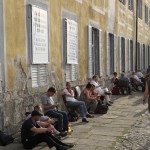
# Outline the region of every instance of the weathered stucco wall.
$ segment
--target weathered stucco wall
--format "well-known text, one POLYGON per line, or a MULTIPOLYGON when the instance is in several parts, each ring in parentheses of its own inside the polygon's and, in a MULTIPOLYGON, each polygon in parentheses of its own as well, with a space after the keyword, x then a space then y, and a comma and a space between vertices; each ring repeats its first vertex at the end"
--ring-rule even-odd
MULTIPOLYGON (((98 25, 102 32, 102 59, 103 67, 102 69, 104 78, 106 73, 106 31, 117 35, 118 36, 123 36, 128 39, 129 38, 133 38, 135 41, 135 8, 133 13, 128 10, 128 5, 125 6, 118 1, 114 0, 101 0, 100 4, 98 0, 83 0, 81 4, 75 0, 45 0, 49 5, 49 23, 50 21, 49 32, 50 37, 49 41, 50 45, 50 49, 49 80, 49 85, 55 85, 59 92, 64 86, 64 73, 62 65, 62 11, 66 10, 73 13, 77 16, 79 39, 79 71, 78 76, 80 84, 84 84, 87 82, 88 66, 88 25, 92 22, 98 25)), ((25 115, 24 116, 25 111, 31 111, 34 105, 40 102, 40 98, 43 93, 47 90, 48 86, 44 87, 34 88, 36 89, 31 88, 31 82, 30 71, 28 66, 27 57, 26 24, 26 5, 25 0, 5 0, 5 19, 6 51, 6 72, 7 76, 6 83, 7 88, 0 96, 0 120, 2 120, 0 124, 0 129, 3 128, 10 132, 15 131, 19 123, 24 119, 25 115)), ((140 22, 139 30, 142 34, 139 35, 139 40, 143 43, 147 44, 150 43, 150 38, 148 38, 150 34, 149 26, 145 25, 144 20, 138 22, 140 22)), ((119 56, 118 45, 117 48, 116 56, 117 60, 117 64, 119 65, 119 56)), ((62 103, 60 96, 57 93, 56 99, 62 103)), ((143 15, 144 13, 144 6, 143 8, 143 15)), ((126 64, 128 67, 128 60, 126 64)), ((150 0, 148 1, 150 5, 150 0)), ((128 69, 126 67, 126 72, 128 69)))

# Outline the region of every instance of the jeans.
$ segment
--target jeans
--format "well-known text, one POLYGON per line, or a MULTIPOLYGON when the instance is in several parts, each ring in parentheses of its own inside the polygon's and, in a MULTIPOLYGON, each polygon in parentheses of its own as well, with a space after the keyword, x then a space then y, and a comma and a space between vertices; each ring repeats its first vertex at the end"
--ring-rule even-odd
POLYGON ((81 115, 81 117, 86 117, 87 113, 88 115, 87 109, 85 103, 86 102, 76 100, 74 101, 67 101, 67 105, 73 107, 79 107, 81 115))
POLYGON ((88 112, 95 112, 95 111, 97 107, 97 103, 99 102, 96 101, 94 102, 85 102, 88 112))
POLYGON ((42 134, 38 134, 34 136, 30 139, 29 139, 26 141, 22 141, 22 143, 24 147, 24 148, 28 149, 32 149, 33 148, 39 144, 43 142, 46 142, 49 148, 52 148, 54 145, 57 149, 58 148, 61 146, 65 146, 66 145, 59 140, 49 133, 40 133, 42 134))
POLYGON ((58 120, 58 122, 56 122, 56 129, 61 132, 62 131, 68 131, 68 117, 66 112, 57 110, 49 110, 49 111, 45 113, 47 114, 44 114, 52 118, 57 118, 58 120))

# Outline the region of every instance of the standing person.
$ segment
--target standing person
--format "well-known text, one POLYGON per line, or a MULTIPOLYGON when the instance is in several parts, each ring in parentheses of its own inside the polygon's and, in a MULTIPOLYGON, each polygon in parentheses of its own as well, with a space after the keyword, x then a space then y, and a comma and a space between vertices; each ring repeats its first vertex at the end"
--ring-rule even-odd
POLYGON ((57 130, 61 132, 69 131, 68 130, 68 117, 66 112, 57 110, 57 109, 59 106, 59 104, 54 102, 53 98, 52 98, 56 92, 56 89, 54 87, 50 87, 45 95, 42 96, 41 101, 42 99, 42 104, 43 110, 45 115, 50 117, 53 118, 57 118, 58 120, 56 124, 57 126, 57 130))
POLYGON ((56 147, 56 150, 66 150, 74 146, 63 143, 56 138, 51 134, 52 130, 51 127, 47 128, 43 128, 38 125, 37 123, 42 115, 37 111, 33 111, 31 114, 31 118, 30 118, 23 123, 21 130, 21 141, 23 145, 26 149, 30 149, 34 148, 34 147, 42 142, 46 142, 49 148, 56 147))
POLYGON ((79 107, 81 113, 82 121, 83 122, 88 123, 89 122, 86 118, 86 117, 90 118, 94 117, 93 116, 89 114, 86 107, 85 102, 76 100, 74 97, 74 93, 72 89, 71 88, 71 84, 72 83, 68 82, 66 84, 66 89, 64 89, 63 93, 66 97, 66 101, 68 106, 73 106, 77 107, 75 106, 79 107))
POLYGON ((148 110, 150 114, 150 79, 148 79, 148 81, 146 83, 145 92, 144 93, 143 104, 146 104, 146 100, 148 97, 148 110))

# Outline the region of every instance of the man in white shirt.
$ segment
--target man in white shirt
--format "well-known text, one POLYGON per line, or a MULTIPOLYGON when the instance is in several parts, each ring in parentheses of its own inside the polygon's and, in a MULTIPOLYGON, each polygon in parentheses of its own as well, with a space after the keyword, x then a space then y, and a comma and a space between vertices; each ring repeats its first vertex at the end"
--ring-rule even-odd
POLYGON ((106 102, 107 105, 110 106, 112 106, 110 105, 114 102, 111 101, 111 96, 110 98, 111 93, 106 86, 104 89, 98 82, 99 78, 98 75, 94 75, 92 78, 92 81, 90 83, 96 87, 96 88, 95 92, 99 94, 100 95, 105 96, 106 102))
POLYGON ((136 74, 139 79, 143 78, 144 75, 142 74, 141 70, 137 70, 136 73, 136 74))

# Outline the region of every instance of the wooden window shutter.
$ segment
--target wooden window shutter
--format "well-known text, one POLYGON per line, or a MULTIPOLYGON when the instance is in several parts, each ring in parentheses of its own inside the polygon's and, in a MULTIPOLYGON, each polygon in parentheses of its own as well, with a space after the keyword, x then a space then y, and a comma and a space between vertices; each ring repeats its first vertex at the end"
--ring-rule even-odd
POLYGON ((64 59, 63 57, 64 63, 65 68, 64 66, 65 72, 65 79, 67 82, 70 81, 76 81, 77 79, 77 65, 75 64, 67 64, 67 20, 65 17, 64 22, 64 48, 63 53, 64 59))
POLYGON ((0 62, 0 94, 2 91, 2 67, 0 62))
POLYGON ((47 69, 48 71, 47 65, 39 65, 39 74, 40 86, 47 85, 48 83, 48 73, 47 69))
POLYGON ((114 71, 117 71, 117 66, 116 57, 116 53, 117 49, 116 51, 117 47, 117 37, 118 36, 114 35, 114 71))
POLYGON ((31 73, 32 83, 32 87, 38 87, 39 83, 39 80, 38 75, 39 77, 38 72, 38 65, 32 65, 31 68, 31 73))
POLYGON ((106 67, 107 65, 106 70, 107 68, 106 73, 108 75, 110 75, 110 43, 109 32, 106 32, 106 57, 107 55, 106 60, 106 67))
POLYGON ((102 30, 99 30, 99 64, 100 62, 99 67, 99 72, 100 74, 98 75, 102 76, 103 72, 102 74, 102 30))
POLYGON ((93 62, 92 57, 92 46, 93 48, 92 41, 92 26, 88 26, 88 78, 91 78, 93 75, 93 71, 92 60, 93 62))
POLYGON ((121 36, 118 37, 119 45, 119 71, 121 74, 122 70, 122 62, 121 59, 122 61, 121 48, 122 47, 121 43, 122 45, 121 40, 121 36))
POLYGON ((131 50, 130 43, 130 39, 128 39, 128 70, 131 71, 131 50))
POLYGON ((71 81, 76 81, 77 79, 77 65, 71 65, 71 81))

